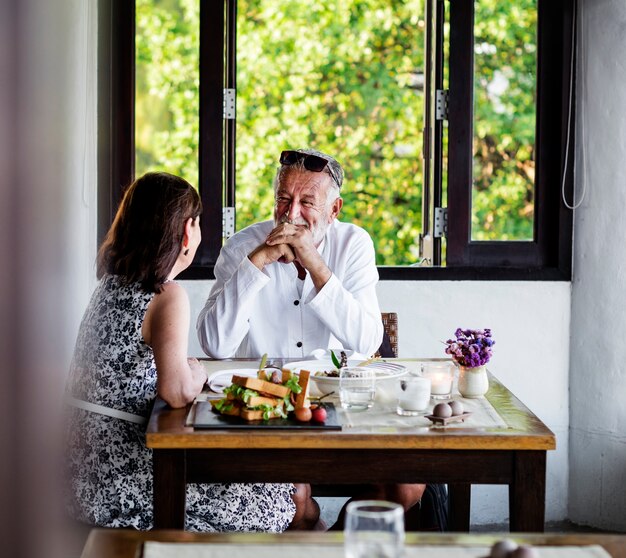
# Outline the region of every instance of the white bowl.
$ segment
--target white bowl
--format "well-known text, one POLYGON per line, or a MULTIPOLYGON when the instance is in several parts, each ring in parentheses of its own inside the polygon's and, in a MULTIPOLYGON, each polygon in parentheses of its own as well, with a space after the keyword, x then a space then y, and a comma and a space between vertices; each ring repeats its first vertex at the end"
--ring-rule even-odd
MULTIPOLYGON (((336 372, 336 368, 331 360, 311 360, 285 364, 283 367, 298 373, 302 370, 307 370, 311 372, 311 381, 313 385, 319 393, 314 395, 324 395, 332 392, 339 397, 339 377, 328 376, 320 375, 324 372, 336 372)), ((393 391, 394 381, 397 378, 407 373, 407 368, 400 364, 381 361, 376 361, 364 366, 368 368, 374 369, 376 373, 377 393, 377 399, 379 391, 384 398, 388 391, 393 391)), ((361 361, 356 360, 352 361, 348 360, 348 366, 357 366, 361 361)))

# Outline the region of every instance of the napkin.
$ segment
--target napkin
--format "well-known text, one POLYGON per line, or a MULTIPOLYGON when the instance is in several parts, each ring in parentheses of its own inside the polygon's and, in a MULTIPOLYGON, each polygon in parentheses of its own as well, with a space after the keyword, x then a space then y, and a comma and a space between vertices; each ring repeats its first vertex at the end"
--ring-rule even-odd
POLYGON ((231 369, 229 370, 222 370, 212 373, 209 377, 207 382, 210 390, 216 393, 223 393, 224 388, 228 387, 232 382, 232 376, 234 375, 252 377, 256 377, 257 375, 258 369, 231 369))

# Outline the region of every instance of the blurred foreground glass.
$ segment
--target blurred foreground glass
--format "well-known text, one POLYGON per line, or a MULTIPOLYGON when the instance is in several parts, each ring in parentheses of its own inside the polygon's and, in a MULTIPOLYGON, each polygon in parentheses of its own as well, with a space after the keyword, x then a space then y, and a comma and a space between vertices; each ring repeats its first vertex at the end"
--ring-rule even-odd
POLYGON ((344 546, 346 558, 399 558, 403 555, 404 537, 404 512, 401 505, 390 502, 370 500, 350 502, 347 507, 344 534, 344 546))
POLYGON ((362 367, 345 367, 340 369, 340 397, 342 408, 353 411, 362 411, 371 408, 374 402, 375 394, 375 386, 376 378, 374 370, 362 367))
POLYGON ((398 379, 397 388, 397 414, 403 416, 415 416, 422 415, 428 407, 430 401, 431 387, 431 382, 429 378, 415 375, 407 375, 398 379))
POLYGON ((448 361, 443 362, 428 362, 423 365, 422 375, 426 378, 430 379, 431 383, 431 397, 436 400, 441 399, 445 400, 451 397, 452 388, 454 373, 454 365, 448 361))

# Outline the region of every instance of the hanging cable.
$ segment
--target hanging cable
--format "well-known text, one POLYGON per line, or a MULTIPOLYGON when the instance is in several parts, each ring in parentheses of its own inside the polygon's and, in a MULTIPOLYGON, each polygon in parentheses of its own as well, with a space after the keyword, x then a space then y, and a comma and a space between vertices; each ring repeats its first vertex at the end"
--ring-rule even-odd
MULTIPOLYGON (((584 113, 584 103, 580 103, 581 132, 582 144, 582 195, 577 203, 575 199, 575 190, 573 193, 573 198, 571 206, 565 197, 565 185, 567 172, 571 131, 572 109, 575 52, 580 53, 582 52, 583 60, 586 60, 585 51, 583 47, 584 31, 582 23, 579 41, 575 42, 578 25, 578 3, 581 2, 581 21, 583 21, 582 14, 582 4, 583 0, 575 0, 572 21, 571 44, 570 74, 567 129, 564 166, 562 176, 561 194, 564 205, 571 210, 577 209, 582 203, 586 194, 586 179, 585 133, 584 126, 585 122, 584 113)), ((583 101, 585 100, 586 64, 583 64, 582 70, 581 91, 581 97, 583 101)))

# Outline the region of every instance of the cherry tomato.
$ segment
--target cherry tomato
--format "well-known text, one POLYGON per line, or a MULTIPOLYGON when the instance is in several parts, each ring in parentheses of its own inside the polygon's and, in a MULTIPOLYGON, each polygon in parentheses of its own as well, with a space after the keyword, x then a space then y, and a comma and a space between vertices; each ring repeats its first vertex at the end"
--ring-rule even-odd
POLYGON ((296 421, 297 420, 301 422, 307 422, 311 420, 312 416, 312 411, 307 407, 301 407, 303 408, 296 409, 294 414, 295 414, 296 421))
POLYGON ((319 422, 325 422, 325 421, 327 417, 327 412, 325 408, 321 406, 317 406, 312 412, 312 417, 314 421, 319 422))

